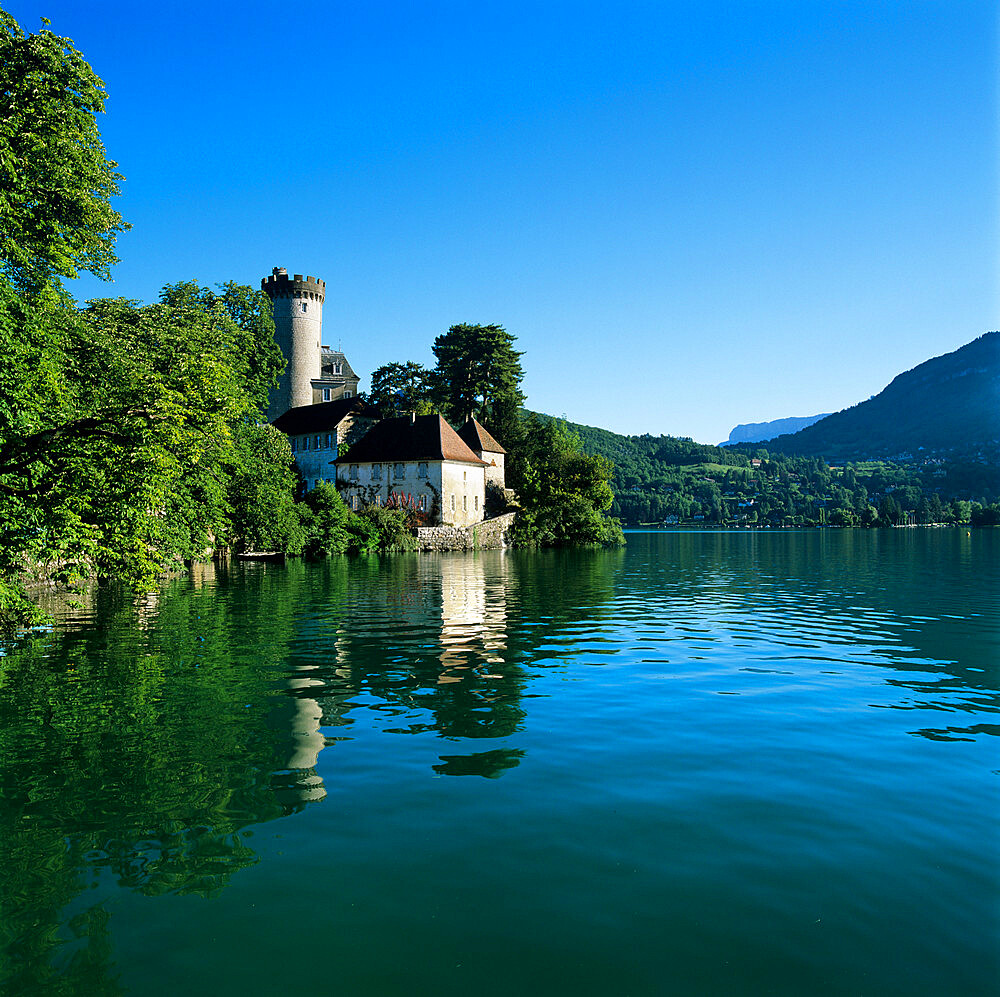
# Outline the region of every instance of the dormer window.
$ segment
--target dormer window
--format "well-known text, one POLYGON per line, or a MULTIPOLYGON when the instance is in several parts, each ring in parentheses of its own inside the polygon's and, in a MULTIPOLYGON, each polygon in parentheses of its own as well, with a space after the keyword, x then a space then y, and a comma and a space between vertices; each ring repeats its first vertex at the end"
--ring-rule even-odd
POLYGON ((338 362, 333 364, 333 370, 335 375, 341 375, 343 371, 343 364, 338 362))

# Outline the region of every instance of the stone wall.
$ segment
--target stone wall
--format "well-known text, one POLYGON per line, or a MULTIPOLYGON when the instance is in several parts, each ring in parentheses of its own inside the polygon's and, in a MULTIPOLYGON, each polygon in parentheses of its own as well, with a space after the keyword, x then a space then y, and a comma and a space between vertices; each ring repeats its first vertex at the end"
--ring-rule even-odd
POLYGON ((509 545, 509 533, 513 525, 516 513, 512 512, 465 527, 422 527, 417 529, 418 549, 429 551, 455 551, 481 549, 502 549, 509 545))

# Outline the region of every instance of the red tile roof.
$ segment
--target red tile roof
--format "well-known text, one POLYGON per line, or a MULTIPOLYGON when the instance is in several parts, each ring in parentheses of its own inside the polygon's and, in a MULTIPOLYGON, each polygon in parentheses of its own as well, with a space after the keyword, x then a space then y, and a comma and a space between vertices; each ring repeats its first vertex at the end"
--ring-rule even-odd
POLYGON ((472 450, 480 452, 487 452, 505 454, 505 450, 487 431, 475 418, 470 418, 458 432, 459 437, 468 444, 472 450))
POLYGON ((403 417, 384 420, 373 427, 362 439, 350 447, 348 454, 337 459, 336 464, 379 462, 391 462, 449 460, 484 466, 486 462, 479 458, 440 415, 427 415, 414 418, 403 417))

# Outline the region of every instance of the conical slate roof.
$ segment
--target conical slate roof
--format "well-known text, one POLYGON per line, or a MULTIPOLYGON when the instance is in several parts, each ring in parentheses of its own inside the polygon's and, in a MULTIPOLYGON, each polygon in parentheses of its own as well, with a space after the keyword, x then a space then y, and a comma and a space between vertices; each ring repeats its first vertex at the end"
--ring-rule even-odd
POLYGON ((395 462, 441 460, 450 460, 483 466, 486 462, 478 457, 440 415, 428 415, 414 418, 402 417, 384 420, 376 425, 359 441, 351 447, 348 454, 337 459, 336 464, 374 462, 395 462))
POLYGON ((475 418, 470 418, 461 428, 458 432, 459 437, 474 451, 481 452, 487 452, 505 454, 505 450, 487 431, 475 418))

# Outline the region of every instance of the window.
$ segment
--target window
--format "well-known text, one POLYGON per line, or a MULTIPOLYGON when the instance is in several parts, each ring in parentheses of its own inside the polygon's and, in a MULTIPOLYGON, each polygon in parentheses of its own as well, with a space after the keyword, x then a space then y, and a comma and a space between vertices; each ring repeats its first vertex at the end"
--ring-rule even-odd
POLYGON ((349 478, 354 481, 358 480, 359 476, 359 466, 355 464, 351 464, 349 470, 349 478))
POLYGON ((302 313, 306 313, 307 311, 307 303, 305 302, 301 302, 300 304, 300 308, 302 313))
POLYGON ((405 477, 405 463, 394 463, 394 477, 398 479, 405 477))
POLYGON ((463 511, 467 511, 468 509, 468 499, 467 495, 463 495, 463 511))
POLYGON ((341 375, 343 371, 341 363, 338 362, 333 364, 333 372, 337 375, 341 375))
POLYGON ((464 483, 467 479, 467 472, 463 471, 463 481, 464 483))
POLYGON ((301 448, 304 452, 309 450, 309 438, 310 437, 306 436, 301 439, 301 448))
POLYGON ((376 481, 380 481, 382 477, 382 469, 380 464, 373 464, 371 470, 371 480, 376 481))
POLYGON ((298 448, 298 442, 296 438, 291 438, 290 443, 291 451, 293 454, 297 452, 298 448))
POLYGON ((322 400, 325 402, 330 401, 332 396, 332 392, 330 388, 322 388, 322 400))
POLYGON ((318 434, 314 439, 313 450, 317 450, 321 449, 321 438, 318 434))
POLYGON ((428 467, 427 462, 418 462, 418 478, 428 478, 428 467))
POLYGON ((325 445, 326 449, 330 449, 331 445, 331 434, 327 433, 325 437, 325 445))
POLYGON ((475 496, 474 497, 474 511, 478 511, 479 507, 478 502, 478 495, 477 495, 475 496))
POLYGON ((345 390, 344 393, 343 397, 345 398, 349 398, 353 397, 353 392, 349 390, 345 390))
POLYGON ((453 513, 456 508, 456 497, 453 493, 451 496, 451 509, 453 513))

